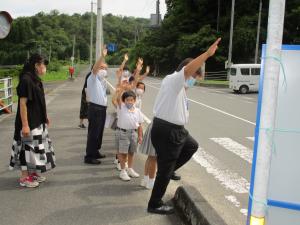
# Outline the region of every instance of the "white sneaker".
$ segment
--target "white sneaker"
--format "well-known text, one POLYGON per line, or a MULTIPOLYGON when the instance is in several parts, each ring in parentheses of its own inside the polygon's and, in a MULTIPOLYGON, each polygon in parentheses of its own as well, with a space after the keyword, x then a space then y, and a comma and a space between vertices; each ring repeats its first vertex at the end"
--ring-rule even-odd
POLYGON ((132 168, 128 168, 127 171, 128 175, 133 178, 138 178, 140 175, 133 170, 132 168))
POLYGON ((128 175, 126 171, 127 170, 121 170, 119 177, 124 181, 130 181, 131 179, 128 175))
POLYGON ((114 159, 114 162, 113 163, 117 165, 119 163, 118 159, 114 159))
POLYGON ((146 187, 147 183, 145 179, 143 178, 141 181, 140 186, 145 187, 146 187))
POLYGON ((156 180, 153 179, 149 179, 149 180, 146 185, 146 188, 150 190, 151 189, 153 189, 154 185, 154 181, 156 180))

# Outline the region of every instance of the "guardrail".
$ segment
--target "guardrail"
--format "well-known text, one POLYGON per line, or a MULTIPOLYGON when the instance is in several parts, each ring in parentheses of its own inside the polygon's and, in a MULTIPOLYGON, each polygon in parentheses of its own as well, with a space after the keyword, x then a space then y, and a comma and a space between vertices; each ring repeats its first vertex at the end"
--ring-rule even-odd
POLYGON ((5 112, 12 112, 13 100, 13 87, 12 78, 9 77, 9 78, 0 79, 0 113, 5 112))

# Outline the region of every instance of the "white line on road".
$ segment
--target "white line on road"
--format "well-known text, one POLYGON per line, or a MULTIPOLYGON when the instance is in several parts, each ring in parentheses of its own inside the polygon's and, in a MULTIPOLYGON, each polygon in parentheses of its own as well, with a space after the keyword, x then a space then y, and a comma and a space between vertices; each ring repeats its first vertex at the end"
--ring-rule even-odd
POLYGON ((221 169, 217 167, 220 163, 217 159, 200 148, 193 156, 193 159, 199 164, 203 167, 205 168, 208 173, 213 175, 226 189, 229 189, 236 193, 244 194, 248 193, 250 185, 248 181, 244 178, 240 176, 236 173, 230 172, 230 171, 226 169, 221 169))
POLYGON ((251 164, 252 162, 252 151, 248 148, 236 142, 230 138, 209 138, 213 141, 217 143, 229 151, 240 157, 245 160, 251 164))

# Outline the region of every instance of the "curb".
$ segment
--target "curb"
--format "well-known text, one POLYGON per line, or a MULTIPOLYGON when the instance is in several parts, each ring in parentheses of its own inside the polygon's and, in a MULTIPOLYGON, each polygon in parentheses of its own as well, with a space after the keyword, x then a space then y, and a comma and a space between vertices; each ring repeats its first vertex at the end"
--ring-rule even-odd
POLYGON ((193 225, 227 225, 224 221, 204 198, 194 187, 189 186, 185 187, 181 186, 177 188, 173 201, 176 208, 179 213, 188 224, 193 225))

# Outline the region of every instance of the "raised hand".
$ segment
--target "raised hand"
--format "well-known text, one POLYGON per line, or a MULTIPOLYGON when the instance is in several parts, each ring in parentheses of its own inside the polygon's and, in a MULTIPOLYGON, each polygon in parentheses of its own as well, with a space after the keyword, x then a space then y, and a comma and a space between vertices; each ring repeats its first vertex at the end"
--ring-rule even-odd
POLYGON ((124 61, 126 61, 126 63, 129 59, 127 52, 124 56, 124 61))
POLYGON ((137 64, 143 65, 143 59, 142 58, 138 58, 137 64))
POLYGON ((144 73, 149 74, 150 70, 150 67, 148 65, 146 68, 146 72, 144 73))
POLYGON ((106 47, 106 45, 103 46, 102 55, 104 57, 106 57, 108 51, 106 47))
POLYGON ((218 48, 218 45, 221 40, 221 38, 219 38, 208 48, 207 53, 209 57, 213 56, 218 48))

